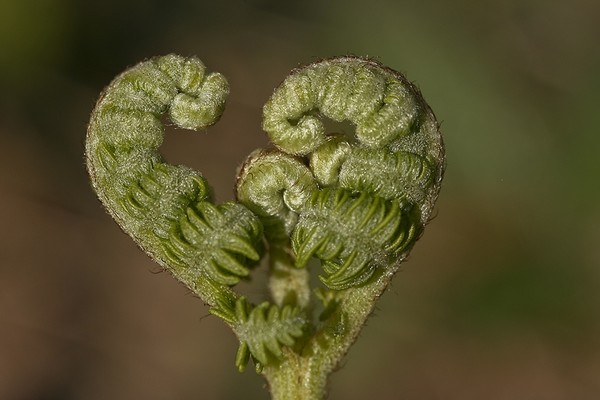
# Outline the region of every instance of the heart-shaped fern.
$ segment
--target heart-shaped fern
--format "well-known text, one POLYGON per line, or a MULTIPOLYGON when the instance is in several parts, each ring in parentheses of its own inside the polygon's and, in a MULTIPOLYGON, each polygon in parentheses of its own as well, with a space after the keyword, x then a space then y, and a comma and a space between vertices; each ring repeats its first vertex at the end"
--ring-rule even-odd
POLYGON ((202 129, 219 121, 229 89, 225 78, 216 72, 208 74, 199 59, 169 55, 142 62, 117 77, 102 94, 92 114, 86 142, 87 167, 99 198, 116 222, 148 254, 207 303, 212 314, 221 317, 241 340, 235 364, 242 371, 251 358, 268 380, 274 398, 315 399, 324 397, 327 377, 353 343, 375 303, 427 224, 439 191, 444 167, 443 145, 435 117, 417 89, 400 74, 372 60, 355 57, 341 57, 320 61, 293 71, 275 91, 264 107, 263 127, 277 149, 257 150, 242 164, 236 185, 237 200, 214 205, 206 179, 190 168, 165 164, 158 150, 165 134, 161 121, 165 113, 174 124, 185 129, 202 129), (254 306, 232 287, 247 278, 266 253, 269 264, 271 300, 254 306), (354 132, 327 132, 323 120, 348 121, 355 127, 354 132), (308 269, 312 259, 318 261, 323 287, 311 288, 308 269))

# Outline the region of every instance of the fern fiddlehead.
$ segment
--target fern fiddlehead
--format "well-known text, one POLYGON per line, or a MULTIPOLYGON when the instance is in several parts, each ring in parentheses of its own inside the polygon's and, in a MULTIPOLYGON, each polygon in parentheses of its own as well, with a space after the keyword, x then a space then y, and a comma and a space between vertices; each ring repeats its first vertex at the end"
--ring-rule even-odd
MULTIPOLYGON (((294 393, 304 393, 306 398, 316 398, 314 392, 322 396, 328 375, 353 343, 374 305, 429 220, 440 186, 444 168, 443 145, 435 116, 417 89, 400 74, 374 61, 353 57, 340 57, 320 61, 293 71, 275 91, 263 109, 263 127, 278 150, 253 155, 244 166, 238 180, 238 199, 254 211, 263 221, 266 234, 284 238, 270 248, 288 250, 295 268, 304 269, 311 258, 319 261, 321 282, 326 286, 314 294, 322 303, 310 338, 305 341, 299 355, 291 354, 277 367, 267 367, 264 372, 278 398, 297 398, 288 390, 278 391, 280 387, 294 386, 294 393), (354 127, 354 132, 326 132, 324 120, 349 121, 354 127), (271 185, 270 166, 275 162, 284 184, 271 185), (294 374, 289 370, 303 373, 304 385, 293 385, 294 374)), ((283 286, 275 275, 271 281, 271 290, 276 296, 283 286)), ((284 273, 282 282, 290 281, 284 273)))
MULTIPOLYGON (((443 170, 443 150, 435 118, 416 88, 401 75, 373 61, 352 57, 343 57, 319 62, 293 72, 279 87, 265 106, 263 127, 275 145, 285 154, 308 157, 310 170, 317 183, 310 200, 299 207, 290 207, 289 212, 298 213, 292 236, 292 245, 301 267, 314 255, 322 261, 325 274, 322 280, 329 288, 338 290, 363 284, 377 268, 392 265, 413 242, 428 219, 439 188, 443 170), (354 135, 326 134, 321 116, 340 122, 346 120, 352 122, 356 128, 354 135)), ((263 206, 261 212, 277 219, 261 192, 263 206)), ((244 203, 254 203, 257 191, 246 194, 239 199, 244 203)), ((246 175, 261 169, 249 167, 246 175)), ((290 221, 285 221, 286 226, 291 230, 290 221)), ((293 189, 307 191, 307 187, 293 189)), ((273 202, 281 191, 276 191, 273 202)), ((290 189, 283 190, 284 197, 290 189)))
MULTIPOLYGON (((216 73, 206 74, 204 65, 196 58, 186 59, 172 54, 140 63, 115 79, 100 98, 92 114, 86 144, 86 159, 93 186, 105 207, 125 232, 132 236, 139 246, 162 266, 170 271, 211 307, 211 312, 221 317, 235 329, 246 332, 260 325, 255 323, 248 328, 247 320, 239 319, 235 311, 238 303, 246 300, 229 288, 249 275, 249 268, 260 260, 262 243, 262 225, 257 217, 243 205, 233 202, 215 205, 211 202, 208 182, 199 174, 186 167, 169 165, 163 161, 158 150, 165 132, 159 119, 167 112, 172 121, 181 128, 196 129, 210 126, 219 120, 228 92, 228 84, 223 76, 216 73)), ((273 315, 282 316, 281 322, 290 325, 296 337, 305 322, 295 314, 281 313, 273 306, 273 315)), ((258 341, 264 336, 257 332, 258 341)))
POLYGON ((235 363, 242 371, 251 357, 268 380, 275 398, 323 398, 328 376, 352 344, 379 297, 427 224, 439 191, 444 167, 443 146, 436 119, 418 90, 400 74, 372 60, 355 57, 340 57, 317 62, 293 71, 275 91, 263 109, 263 127, 277 149, 258 150, 241 166, 236 184, 237 201, 214 205, 208 184, 201 175, 185 167, 169 165, 163 161, 158 150, 164 133, 160 119, 164 113, 179 127, 189 129, 204 128, 218 122, 228 93, 227 81, 218 73, 207 74, 200 60, 171 55, 145 61, 118 76, 99 99, 89 125, 86 152, 88 169, 98 196, 115 220, 148 254, 211 305, 211 312, 229 324, 241 341, 235 363), (273 302, 252 305, 232 287, 250 276, 251 268, 259 262, 266 248, 269 257, 270 287, 273 302), (308 266, 310 259, 318 260, 323 288, 310 289, 308 266), (355 132, 327 132, 322 119, 351 122, 355 132))

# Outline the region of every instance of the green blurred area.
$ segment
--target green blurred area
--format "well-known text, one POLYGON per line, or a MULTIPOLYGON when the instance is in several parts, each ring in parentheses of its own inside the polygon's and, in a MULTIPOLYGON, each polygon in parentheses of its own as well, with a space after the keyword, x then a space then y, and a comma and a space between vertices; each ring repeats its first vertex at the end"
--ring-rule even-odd
POLYGON ((600 111, 600 3, 596 1, 370 1, 154 1, 0 0, 0 144, 4 150, 1 160, 0 220, 4 229, 0 233, 0 399, 267 399, 262 380, 252 372, 238 374, 234 367, 235 340, 232 334, 181 286, 154 266, 102 211, 88 184, 83 161, 83 144, 88 116, 101 90, 117 73, 145 58, 172 52, 199 56, 209 68, 226 74, 232 86, 230 100, 222 120, 204 134, 169 134, 163 150, 169 160, 198 168, 208 177, 219 200, 231 199, 236 166, 254 149, 268 142, 260 128, 261 106, 292 67, 324 57, 349 53, 374 57, 416 82, 441 122, 449 161, 436 215, 339 372, 332 376, 331 399, 600 399, 600 161, 600 111))

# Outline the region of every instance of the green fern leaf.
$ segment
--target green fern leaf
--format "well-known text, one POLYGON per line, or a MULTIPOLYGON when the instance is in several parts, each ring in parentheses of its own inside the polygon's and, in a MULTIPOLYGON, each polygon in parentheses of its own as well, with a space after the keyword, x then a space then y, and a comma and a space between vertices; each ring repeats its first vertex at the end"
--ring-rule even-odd
POLYGON ((235 329, 240 340, 240 348, 236 357, 236 365, 241 371, 245 369, 249 353, 260 365, 266 365, 274 359, 280 359, 283 355, 282 346, 291 347, 303 333, 307 320, 300 309, 289 305, 280 307, 264 302, 256 306, 249 305, 244 297, 240 297, 236 303, 236 316, 237 324, 235 329))

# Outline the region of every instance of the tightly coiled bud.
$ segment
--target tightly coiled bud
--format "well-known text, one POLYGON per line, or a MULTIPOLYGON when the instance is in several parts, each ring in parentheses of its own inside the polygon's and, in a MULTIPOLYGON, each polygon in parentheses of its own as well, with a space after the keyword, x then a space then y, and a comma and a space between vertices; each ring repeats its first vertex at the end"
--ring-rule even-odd
POLYGON ((238 182, 238 198, 245 204, 254 208, 264 221, 280 220, 290 234, 298 266, 304 266, 312 255, 321 261, 324 273, 321 280, 331 289, 339 290, 364 284, 378 268, 393 267, 405 257, 430 217, 439 189, 444 167, 443 146, 435 117, 417 89, 400 74, 374 61, 353 57, 341 57, 322 61, 294 70, 274 92, 263 109, 263 127, 280 152, 267 155, 281 159, 304 156, 304 163, 298 159, 293 169, 290 164, 284 174, 279 167, 279 175, 287 178, 285 190, 281 187, 268 187, 270 176, 263 167, 260 155, 252 158, 245 166, 238 182), (353 133, 325 132, 324 118, 339 122, 350 121, 356 129, 353 133), (279 199, 289 191, 299 197, 312 199, 295 209, 279 199), (305 185, 307 171, 311 173, 316 184, 305 185), (250 176, 261 184, 246 185, 245 178, 250 176), (298 167, 303 170, 303 180, 296 179, 298 167), (269 189, 255 192, 255 186, 269 189), (293 212, 294 219, 287 218, 293 212), (278 212, 273 212, 276 203, 278 212))
POLYGON ((201 295, 208 303, 215 304, 219 296, 231 297, 227 290, 214 290, 220 285, 232 285, 249 274, 248 267, 259 260, 262 225, 256 216, 241 204, 231 203, 214 206, 210 201, 210 189, 205 179, 198 173, 186 167, 169 165, 163 161, 158 149, 162 143, 164 132, 161 120, 163 114, 167 114, 174 123, 183 128, 194 129, 205 128, 217 122, 221 115, 229 89, 227 82, 220 73, 207 74, 201 60, 168 55, 143 62, 124 72, 107 87, 92 113, 86 144, 86 159, 93 186, 102 202, 124 231, 132 236, 142 249, 194 290, 206 286, 201 295), (214 283, 206 285, 207 279, 214 283))

